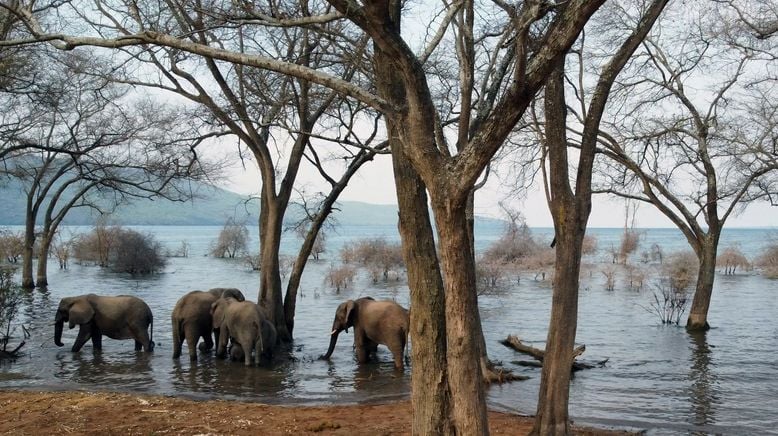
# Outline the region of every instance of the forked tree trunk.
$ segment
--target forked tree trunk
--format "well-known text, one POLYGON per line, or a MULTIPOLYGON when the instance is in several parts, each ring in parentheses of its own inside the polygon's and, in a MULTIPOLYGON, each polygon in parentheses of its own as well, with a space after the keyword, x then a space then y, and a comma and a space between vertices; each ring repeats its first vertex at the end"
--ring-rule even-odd
MULTIPOLYGON (((445 293, 428 208, 428 199, 425 185, 405 155, 398 128, 403 121, 388 116, 386 122, 392 159, 399 214, 398 228, 400 233, 410 292, 410 326, 412 366, 411 378, 412 384, 411 398, 413 415, 412 424, 412 435, 449 435, 454 433, 446 357, 446 308, 445 293)), ((377 90, 382 97, 397 104, 405 102, 404 90, 389 57, 376 46, 374 58, 377 90)), ((387 13, 396 30, 400 28, 400 2, 395 0, 389 3, 387 13)))
POLYGON ((466 435, 485 435, 489 434, 484 387, 481 364, 481 340, 475 277, 474 259, 471 254, 466 213, 466 197, 462 199, 453 199, 445 197, 445 189, 438 187, 437 192, 445 198, 433 198, 433 205, 440 247, 442 272, 445 278, 447 354, 449 382, 452 397, 453 415, 456 433, 466 435))
POLYGON ((712 296, 712 292, 715 278, 715 271, 717 250, 720 233, 710 229, 707 239, 702 242, 698 257, 699 265, 698 276, 692 304, 686 326, 687 330, 692 331, 704 331, 709 329, 710 327, 707 321, 707 316, 712 296))

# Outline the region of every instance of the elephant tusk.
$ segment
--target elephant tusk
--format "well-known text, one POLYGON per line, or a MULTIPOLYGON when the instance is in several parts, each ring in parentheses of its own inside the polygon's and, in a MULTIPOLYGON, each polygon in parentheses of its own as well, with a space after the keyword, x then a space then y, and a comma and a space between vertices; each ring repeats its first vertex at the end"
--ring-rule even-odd
POLYGON ((337 329, 333 329, 331 333, 330 334, 331 336, 337 333, 338 332, 337 329))

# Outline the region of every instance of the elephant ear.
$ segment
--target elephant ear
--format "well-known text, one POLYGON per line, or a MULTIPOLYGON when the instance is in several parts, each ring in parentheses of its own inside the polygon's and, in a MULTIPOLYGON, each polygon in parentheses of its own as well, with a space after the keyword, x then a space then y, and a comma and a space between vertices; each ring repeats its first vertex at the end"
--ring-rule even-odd
POLYGON ((220 299, 212 303, 210 311, 212 318, 212 328, 220 328, 224 317, 224 312, 223 307, 224 300, 220 299))
POLYGON ((353 326, 353 317, 355 313, 354 310, 356 306, 355 302, 352 300, 348 300, 345 304, 345 316, 346 326, 353 326))
POLYGON ((77 325, 86 324, 90 322, 94 316, 95 312, 91 304, 85 300, 79 300, 72 304, 69 310, 69 328, 72 329, 77 325))

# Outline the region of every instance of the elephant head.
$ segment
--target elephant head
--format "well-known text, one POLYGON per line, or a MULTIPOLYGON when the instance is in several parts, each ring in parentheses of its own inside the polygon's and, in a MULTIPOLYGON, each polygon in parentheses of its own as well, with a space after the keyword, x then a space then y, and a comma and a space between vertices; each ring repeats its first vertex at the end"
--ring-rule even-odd
POLYGON ((245 301, 245 297, 239 289, 235 288, 213 288, 208 291, 217 298, 232 298, 239 302, 245 301))
POLYGON ((211 306, 210 313, 212 317, 213 327, 215 329, 219 329, 224 321, 226 308, 231 304, 237 302, 236 298, 229 297, 225 298, 220 298, 214 302, 211 306))
POLYGON ((69 325, 69 329, 73 329, 77 325, 87 324, 93 319, 95 312, 93 307, 85 295, 77 297, 71 297, 63 298, 60 302, 55 317, 55 335, 54 340, 56 345, 60 347, 64 345, 61 340, 64 322, 68 321, 69 325))
POLYGON ((348 328, 353 327, 354 323, 354 319, 358 311, 358 304, 353 300, 349 300, 340 304, 337 308, 330 335, 330 343, 327 352, 320 358, 325 360, 329 359, 336 345, 339 333, 344 330, 348 333, 348 328))

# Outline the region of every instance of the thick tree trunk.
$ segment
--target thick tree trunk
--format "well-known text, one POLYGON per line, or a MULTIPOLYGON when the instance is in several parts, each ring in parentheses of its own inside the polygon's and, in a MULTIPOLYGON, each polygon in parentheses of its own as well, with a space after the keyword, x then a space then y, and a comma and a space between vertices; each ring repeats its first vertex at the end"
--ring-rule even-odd
POLYGON ((283 304, 281 280, 279 266, 279 255, 282 227, 282 214, 277 206, 263 199, 262 206, 265 210, 260 214, 264 220, 260 225, 260 263, 261 267, 260 274, 260 289, 258 301, 267 311, 277 331, 278 342, 291 342, 292 338, 287 326, 283 304))
MULTIPOLYGON (((400 233, 410 292, 410 328, 412 365, 414 369, 411 373, 412 387, 411 397, 413 414, 412 425, 412 434, 422 436, 450 435, 454 433, 446 357, 446 300, 428 208, 428 199, 425 185, 405 155, 399 129, 403 122, 401 117, 387 119, 386 123, 392 156, 394 179, 398 201, 399 216, 398 227, 400 233)), ((404 89, 390 58, 376 47, 374 56, 377 90, 382 97, 397 104, 402 104, 405 100, 404 89)), ((397 31, 400 27, 400 1, 393 1, 389 6, 388 14, 397 31)))
POLYGON ((35 287, 35 283, 33 279, 33 262, 35 238, 35 228, 34 217, 26 216, 22 264, 22 281, 21 286, 27 289, 31 289, 35 287))
POLYGON ((425 186, 402 152, 400 141, 392 134, 393 165, 399 210, 399 228, 408 276, 411 301, 411 315, 410 332, 412 344, 412 404, 413 414, 412 435, 447 435, 453 433, 451 402, 446 364, 446 337, 445 296, 427 204, 427 198, 425 186))
POLYGON ((707 321, 707 316, 710 304, 715 277, 715 271, 718 242, 720 233, 715 232, 711 229, 707 239, 702 243, 700 251, 698 255, 699 264, 698 277, 692 304, 686 326, 687 330, 692 331, 704 331, 709 329, 710 327, 707 321))
POLYGON ((39 247, 36 278, 38 288, 39 287, 44 287, 48 286, 47 273, 48 259, 53 235, 49 232, 44 232, 40 241, 39 247))
POLYGON ((475 281, 475 268, 473 258, 471 254, 466 213, 466 198, 458 201, 445 197, 445 188, 436 190, 445 198, 433 198, 433 206, 440 246, 442 268, 445 279, 446 303, 446 323, 448 374, 453 406, 453 416, 456 432, 465 435, 485 435, 489 433, 481 365, 481 347, 480 322, 475 281))
POLYGON ((533 434, 542 435, 569 435, 568 405, 569 393, 570 369, 573 362, 573 351, 577 325, 579 276, 583 229, 571 229, 557 233, 556 260, 552 302, 552 308, 539 393, 538 406, 533 434))

